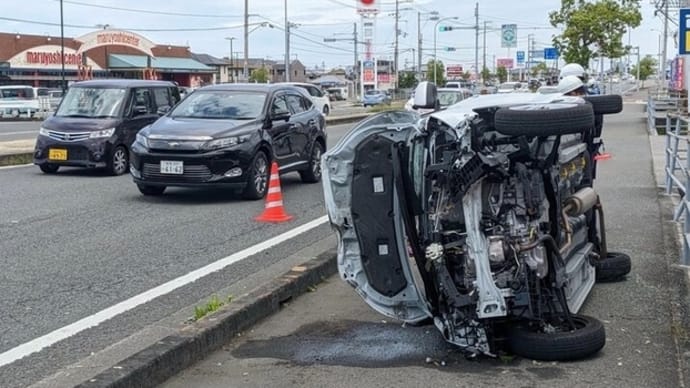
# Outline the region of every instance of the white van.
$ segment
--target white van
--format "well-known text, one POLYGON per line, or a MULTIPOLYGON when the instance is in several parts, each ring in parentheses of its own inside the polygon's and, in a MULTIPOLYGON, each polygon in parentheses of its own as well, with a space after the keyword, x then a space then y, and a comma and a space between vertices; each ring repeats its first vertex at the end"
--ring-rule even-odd
POLYGON ((45 93, 46 97, 48 88, 37 88, 25 85, 11 85, 7 86, 0 86, 0 116, 7 117, 14 117, 22 115, 32 116, 40 110, 39 95, 45 93))

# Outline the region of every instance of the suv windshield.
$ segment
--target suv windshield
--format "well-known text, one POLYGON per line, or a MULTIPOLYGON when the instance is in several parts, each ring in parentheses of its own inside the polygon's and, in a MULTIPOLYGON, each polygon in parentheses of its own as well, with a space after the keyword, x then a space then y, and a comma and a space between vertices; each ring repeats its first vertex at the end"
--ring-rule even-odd
POLYGON ((114 117, 119 117, 126 94, 126 89, 114 88, 98 88, 72 87, 67 92, 55 115, 63 117, 105 118, 114 117))
POLYGON ((267 94, 260 92, 218 91, 203 91, 197 90, 176 106, 169 116, 175 118, 229 119, 242 120, 254 119, 260 116, 263 110, 267 94))

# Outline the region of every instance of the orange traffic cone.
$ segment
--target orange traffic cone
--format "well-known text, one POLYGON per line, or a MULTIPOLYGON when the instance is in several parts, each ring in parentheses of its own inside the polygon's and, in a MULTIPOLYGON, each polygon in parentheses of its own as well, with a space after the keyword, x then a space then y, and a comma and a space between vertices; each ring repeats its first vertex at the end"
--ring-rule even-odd
POLYGON ((283 222, 291 220, 293 217, 287 214, 284 209, 280 184, 280 180, 278 172, 278 165, 274 160, 271 166, 271 171, 268 190, 266 200, 265 209, 262 214, 255 218, 255 220, 263 222, 283 222))

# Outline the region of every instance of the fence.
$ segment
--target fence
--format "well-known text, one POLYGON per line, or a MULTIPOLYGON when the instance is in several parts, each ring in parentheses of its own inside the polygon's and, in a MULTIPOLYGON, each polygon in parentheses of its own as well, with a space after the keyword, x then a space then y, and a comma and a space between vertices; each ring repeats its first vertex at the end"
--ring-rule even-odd
POLYGON ((682 220, 682 242, 681 264, 690 266, 690 200, 688 200, 687 195, 690 191, 690 158, 688 158, 688 151, 690 142, 687 131, 687 127, 690 122, 690 117, 680 115, 676 113, 667 113, 666 123, 665 162, 665 170, 666 174, 665 191, 667 195, 671 194, 675 186, 678 190, 680 195, 680 202, 674 211, 673 220, 678 222, 682 220))

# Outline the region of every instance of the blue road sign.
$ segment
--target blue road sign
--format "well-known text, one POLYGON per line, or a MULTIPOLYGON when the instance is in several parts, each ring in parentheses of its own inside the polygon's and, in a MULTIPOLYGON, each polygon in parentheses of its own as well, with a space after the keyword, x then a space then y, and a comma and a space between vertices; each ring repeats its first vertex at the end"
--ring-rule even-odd
POLYGON ((690 54, 690 9, 685 8, 680 10, 679 15, 680 15, 679 28, 679 55, 685 55, 690 54))
POLYGON ((516 54, 517 63, 520 64, 524 63, 525 59, 525 52, 523 51, 517 51, 516 54))
POLYGON ((547 60, 554 60, 558 59, 558 52, 556 48, 550 47, 548 48, 544 48, 544 59, 547 60))

